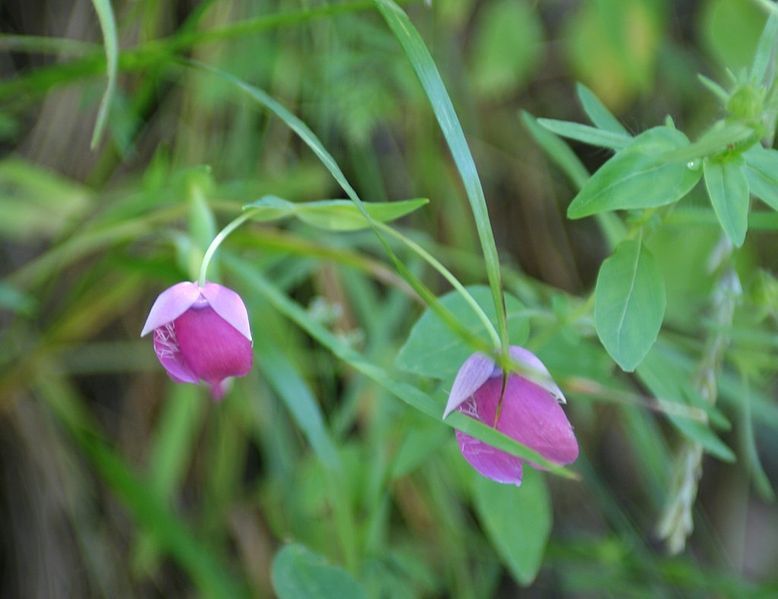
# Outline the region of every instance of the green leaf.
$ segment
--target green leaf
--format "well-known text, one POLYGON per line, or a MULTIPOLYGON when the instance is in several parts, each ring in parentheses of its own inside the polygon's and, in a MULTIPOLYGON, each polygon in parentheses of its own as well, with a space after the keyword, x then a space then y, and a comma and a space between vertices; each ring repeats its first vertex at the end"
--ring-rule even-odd
POLYGON ((627 137, 631 137, 630 133, 621 124, 589 88, 578 82, 576 89, 578 97, 585 112, 595 126, 602 130, 627 137))
POLYGON ((529 467, 524 467, 522 486, 502 485, 480 476, 473 477, 473 486, 475 509, 489 539, 503 562, 518 583, 526 587, 533 582, 541 566, 552 523, 552 513, 549 493, 542 474, 529 467))
MULTIPOLYGON (((661 344, 657 344, 644 360, 637 370, 638 377, 657 399, 677 403, 682 405, 700 408, 704 411, 711 409, 699 395, 691 384, 693 373, 684 366, 684 361, 676 358, 674 354, 661 344)), ((668 413, 668 418, 685 436, 701 445, 706 451, 727 462, 735 462, 735 455, 704 422, 687 417, 668 413)))
POLYGON ((341 568, 331 565, 320 555, 299 544, 289 544, 282 548, 274 557, 271 569, 271 576, 273 587, 279 599, 354 599, 366 597, 364 589, 353 579, 349 573, 341 568))
POLYGON ((745 160, 745 173, 748 181, 750 192, 755 196, 770 206, 774 210, 778 211, 778 150, 762 148, 759 144, 742 154, 745 160))
POLYGON ((486 96, 500 96, 513 92, 528 79, 536 67, 541 54, 543 37, 542 24, 535 11, 524 0, 501 0, 486 4, 478 14, 473 35, 471 69, 471 76, 477 91, 486 96))
POLYGON ((604 147, 616 150, 620 150, 629 144, 632 138, 626 135, 605 130, 577 123, 552 119, 539 118, 538 123, 542 126, 558 135, 586 143, 591 145, 604 147))
MULTIPOLYGON (((399 368, 423 376, 445 380, 452 379, 467 358, 473 353, 471 348, 467 345, 446 326, 435 313, 428 308, 413 326, 407 340, 398 353, 396 363, 399 368)), ((459 293, 452 291, 440 298, 440 303, 447 308, 476 336, 488 340, 487 334, 482 323, 475 318, 471 308, 459 293)), ((506 293, 506 305, 510 338, 512 344, 522 344, 528 336, 528 324, 525 309, 521 301, 506 293)), ((494 319, 494 308, 490 301, 489 289, 484 286, 473 286, 467 288, 477 303, 482 307, 489 318, 494 319)))
POLYGON ((595 325, 599 338, 608 352, 624 371, 631 372, 637 367, 655 342, 663 320, 666 304, 664 281, 651 253, 638 240, 627 240, 620 244, 613 255, 603 263, 598 276, 595 291, 595 325))
MULTIPOLYGON (((244 210, 252 210, 252 219, 262 221, 277 220, 294 216, 310 225, 327 230, 336 231, 351 231, 370 228, 370 224, 358 207, 351 200, 326 200, 302 203, 295 203, 273 196, 267 196, 244 206, 244 210)), ((403 201, 363 203, 363 207, 375 221, 388 222, 402 217, 427 204, 428 199, 412 199, 403 201)))
POLYGON ((91 0, 98 17, 103 35, 108 83, 103 96, 101 100, 94 130, 90 145, 93 150, 100 142, 107 121, 111 103, 117 84, 119 49, 115 20, 110 0, 91 0))
POLYGON ((502 291, 500 263, 483 190, 474 161, 452 103, 435 64, 423 40, 405 12, 393 0, 374 0, 382 15, 403 48, 417 75, 426 93, 442 132, 448 144, 463 183, 474 218, 484 257, 487 275, 497 316, 498 327, 502 343, 508 344, 508 333, 502 291))
POLYGON ((778 11, 773 10, 768 18, 758 44, 751 67, 750 78, 753 82, 759 85, 763 85, 768 90, 773 82, 767 79, 770 65, 775 59, 776 53, 776 42, 778 42, 778 11))
POLYGON ((662 154, 688 145, 688 140, 680 131, 666 127, 657 127, 644 132, 602 166, 587 182, 568 208, 568 218, 575 219, 606 211, 655 207, 676 202, 689 192, 699 180, 701 174, 700 169, 689 168, 684 162, 665 161, 662 154))
POLYGON ((749 185, 744 171, 742 157, 736 159, 720 160, 708 159, 704 160, 704 175, 706 188, 715 212, 721 225, 727 236, 736 247, 741 247, 744 241, 748 225, 749 193, 749 185))

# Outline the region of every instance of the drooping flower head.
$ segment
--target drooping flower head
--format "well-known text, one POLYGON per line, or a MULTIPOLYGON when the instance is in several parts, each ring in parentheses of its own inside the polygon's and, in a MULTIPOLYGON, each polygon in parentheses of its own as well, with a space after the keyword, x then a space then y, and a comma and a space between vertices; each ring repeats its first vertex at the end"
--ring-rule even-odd
POLYGON ((173 380, 184 383, 197 383, 202 380, 209 385, 214 399, 221 399, 225 390, 225 378, 245 376, 251 369, 253 357, 252 342, 247 310, 240 296, 229 288, 210 282, 201 287, 193 282, 181 282, 163 291, 154 302, 141 334, 141 338, 153 331, 153 346, 159 361, 173 380))
MULTIPOLYGON (((487 355, 476 353, 468 358, 457 373, 444 414, 444 418, 455 410, 459 411, 496 429, 535 451, 548 460, 561 465, 572 463, 578 457, 579 447, 571 426, 560 405, 566 399, 540 360, 525 348, 510 346, 510 355, 513 361, 526 367, 527 374, 511 372, 508 376, 502 403, 498 410, 502 388, 502 370, 487 355)), ((521 485, 523 460, 461 432, 455 431, 462 456, 482 475, 499 483, 521 485)))

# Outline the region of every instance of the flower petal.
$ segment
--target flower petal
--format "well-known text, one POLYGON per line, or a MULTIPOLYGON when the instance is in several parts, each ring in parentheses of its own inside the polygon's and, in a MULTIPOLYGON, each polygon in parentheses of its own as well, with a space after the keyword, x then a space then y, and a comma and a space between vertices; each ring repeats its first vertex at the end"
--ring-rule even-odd
POLYGON ((168 323, 154 329, 153 344, 155 352, 160 362, 173 380, 177 382, 190 383, 198 383, 198 377, 193 373, 181 354, 176 335, 174 323, 168 323))
POLYGON ((179 347, 184 359, 198 379, 204 380, 212 386, 221 383, 226 377, 246 375, 251 369, 253 354, 250 341, 234 327, 226 321, 209 306, 200 308, 194 307, 183 314, 174 322, 179 347))
POLYGON ((495 368, 495 362, 489 357, 480 353, 475 353, 468 358, 460 368, 453 383, 446 406, 444 411, 443 418, 445 418, 453 411, 474 394, 494 372, 495 368))
POLYGON ((201 290, 201 292, 215 312, 242 334, 245 338, 251 341, 252 339, 247 311, 244 303, 240 296, 234 291, 219 284, 208 282, 201 290))
POLYGON ((200 291, 197 285, 191 282, 181 282, 163 291, 157 298, 154 303, 141 333, 141 337, 173 321, 186 311, 200 296, 200 291))
POLYGON ((540 359, 528 350, 519 346, 511 346, 509 349, 509 354, 514 361, 527 367, 531 371, 521 373, 520 376, 534 382, 551 393, 559 402, 566 403, 566 399, 561 390, 556 384, 545 366, 540 359))
MULTIPOLYGON (((578 456, 579 451, 578 444, 571 426, 562 408, 555 398, 547 390, 519 375, 511 374, 508 379, 499 420, 495 428, 537 452, 548 460, 561 465, 572 463, 578 456)), ((474 400, 480 420, 491 426, 495 426, 495 418, 501 390, 501 379, 493 379, 486 382, 474 395, 474 400)))
MULTIPOLYGON (((456 436, 462 455, 471 466, 482 475, 499 483, 520 485, 522 478, 522 463, 521 459, 496 448, 464 433, 457 430, 456 436)), ((483 421, 478 415, 475 401, 471 398, 461 405, 459 410, 479 420, 483 421)))

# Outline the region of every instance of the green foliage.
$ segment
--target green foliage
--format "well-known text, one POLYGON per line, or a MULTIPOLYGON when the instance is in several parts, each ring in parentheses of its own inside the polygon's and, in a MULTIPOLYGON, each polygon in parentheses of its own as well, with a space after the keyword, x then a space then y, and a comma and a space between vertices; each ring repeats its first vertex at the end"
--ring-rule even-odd
POLYGON ((299 544, 289 544, 282 548, 273 559, 272 576, 274 589, 280 599, 331 599, 337 597, 345 599, 359 599, 367 596, 364 590, 348 573, 340 568, 327 564, 323 558, 299 544))
MULTIPOLYGON (((266 222, 295 217, 312 226, 330 231, 352 231, 369 228, 370 224, 355 204, 348 200, 325 200, 303 203, 295 203, 273 196, 267 196, 244 206, 244 210, 250 210, 251 219, 266 222)), ((408 200, 382 203, 376 202, 364 204, 364 209, 374 221, 389 222, 407 215, 428 203, 427 199, 408 200)))
POLYGON ((552 515, 549 502, 549 494, 542 474, 528 469, 524 474, 521 487, 502 485, 481 477, 474 478, 473 489, 475 507, 487 534, 514 578, 525 587, 534 581, 541 566, 552 523, 552 515))
MULTIPOLYGON (((451 382, 464 361, 472 354, 472 349, 451 331, 431 310, 427 309, 412 327, 407 339, 397 355, 397 364, 400 369, 420 375, 445 380, 451 382)), ((452 292, 440 298, 440 303, 448 309, 473 335, 487 340, 486 332, 482 324, 475 319, 472 309, 459 293, 452 292)), ((506 295, 506 311, 509 334, 512 344, 520 345, 524 343, 528 334, 528 322, 525 308, 519 300, 510 295, 506 295)), ((490 301, 490 293, 488 288, 483 286, 468 287, 469 292, 491 320, 495 318, 494 308, 490 301)))
POLYGON ((743 171, 743 161, 738 157, 734 159, 726 159, 722 160, 708 159, 704 160, 704 173, 705 185, 720 224, 730 240, 736 247, 740 247, 744 242, 748 225, 749 191, 748 181, 743 171))
POLYGON ((612 256, 603 263, 598 276, 595 292, 595 322, 598 335, 605 348, 624 371, 631 372, 637 367, 655 342, 663 321, 666 304, 664 281, 651 253, 639 240, 627 240, 619 245, 612 256))
POLYGON ((778 428, 776 405, 778 175, 776 67, 778 13, 773 2, 703 1, 679 10, 656 0, 586 0, 563 12, 553 3, 498 0, 346 0, 335 2, 215 2, 95 1, 84 11, 41 11, 36 3, 4 2, 0 46, 9 56, 0 89, 0 136, 9 155, 0 162, 0 376, 2 503, 15 520, 2 528, 9 555, 4 594, 45 597, 55 585, 75 596, 485 597, 517 594, 517 585, 551 596, 773 596, 775 551, 763 542, 775 517, 771 439, 778 428), (246 302, 254 336, 255 367, 214 404, 201 387, 166 381, 149 341, 136 338, 155 294, 176 282, 195 278, 211 246, 204 274, 238 291, 246 302), (499 360, 505 344, 526 346, 541 358, 569 400, 564 408, 582 448, 578 461, 563 469, 493 427, 457 412, 441 420, 448 391, 463 360, 478 350, 499 360), (453 435, 457 429, 525 461, 522 487, 501 486, 477 475, 461 457, 453 435), (690 553, 670 557, 656 547, 657 532, 689 544, 690 553), (31 22, 60 37, 33 35, 19 28, 31 22), (98 43, 74 39, 81 31, 96 34, 98 43))
POLYGON ((685 196, 699 181, 701 174, 700 169, 678 160, 666 160, 665 154, 688 146, 687 137, 677 130, 666 127, 655 127, 637 136, 591 177, 568 207, 568 217, 580 218, 602 212, 621 209, 651 208, 673 203, 685 196))

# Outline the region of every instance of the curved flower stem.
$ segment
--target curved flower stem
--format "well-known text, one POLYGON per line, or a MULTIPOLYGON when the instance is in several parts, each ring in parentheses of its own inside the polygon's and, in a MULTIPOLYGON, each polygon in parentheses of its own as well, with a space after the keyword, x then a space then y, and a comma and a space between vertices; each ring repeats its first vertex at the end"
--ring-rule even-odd
POLYGON ((480 306, 469 292, 448 269, 421 246, 409 238, 398 231, 380 222, 376 222, 376 227, 399 240, 429 264, 451 284, 455 289, 459 293, 474 312, 484 326, 497 350, 501 347, 501 342, 500 337, 493 324, 480 306))
POLYGON ((227 236, 249 219, 251 218, 254 212, 253 210, 248 210, 226 225, 214 238, 209 245, 202 259, 198 280, 198 285, 201 287, 205 285, 208 266, 218 248, 227 236))

